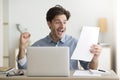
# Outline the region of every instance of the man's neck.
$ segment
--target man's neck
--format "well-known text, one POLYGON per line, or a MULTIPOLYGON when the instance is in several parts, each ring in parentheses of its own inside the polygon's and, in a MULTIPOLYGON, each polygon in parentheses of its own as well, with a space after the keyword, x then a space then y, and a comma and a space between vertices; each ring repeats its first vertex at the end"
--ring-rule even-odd
POLYGON ((58 38, 50 33, 50 35, 54 42, 57 42, 61 40, 62 39, 58 38))

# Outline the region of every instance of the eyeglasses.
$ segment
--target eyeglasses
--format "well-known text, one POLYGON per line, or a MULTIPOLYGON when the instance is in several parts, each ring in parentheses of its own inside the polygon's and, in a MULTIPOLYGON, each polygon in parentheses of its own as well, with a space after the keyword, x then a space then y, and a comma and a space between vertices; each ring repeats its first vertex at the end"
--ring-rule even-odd
POLYGON ((13 70, 15 71, 11 71, 6 74, 7 77, 12 76, 20 76, 24 75, 24 71, 22 70, 13 70))

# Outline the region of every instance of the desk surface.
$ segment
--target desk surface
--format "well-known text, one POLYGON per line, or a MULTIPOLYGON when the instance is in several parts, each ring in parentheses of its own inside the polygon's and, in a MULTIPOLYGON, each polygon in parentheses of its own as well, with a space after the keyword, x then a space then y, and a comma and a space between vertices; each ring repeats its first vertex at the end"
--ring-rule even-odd
POLYGON ((110 73, 112 73, 108 75, 96 76, 81 76, 77 77, 75 76, 71 76, 73 75, 73 71, 71 71, 71 75, 68 77, 27 77, 26 75, 22 76, 18 76, 6 77, 6 75, 5 74, 1 74, 0 76, 0 80, 119 80, 118 76, 111 70, 110 73))

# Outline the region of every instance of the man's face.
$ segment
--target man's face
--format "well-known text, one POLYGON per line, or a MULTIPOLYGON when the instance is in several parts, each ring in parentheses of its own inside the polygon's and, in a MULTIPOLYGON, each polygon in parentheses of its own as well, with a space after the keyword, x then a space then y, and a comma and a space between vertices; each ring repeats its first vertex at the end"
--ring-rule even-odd
POLYGON ((67 19, 65 15, 59 15, 55 16, 55 18, 50 22, 48 22, 49 27, 51 31, 51 33, 50 33, 52 37, 53 39, 53 37, 58 40, 62 38, 63 37, 66 30, 66 25, 67 19))

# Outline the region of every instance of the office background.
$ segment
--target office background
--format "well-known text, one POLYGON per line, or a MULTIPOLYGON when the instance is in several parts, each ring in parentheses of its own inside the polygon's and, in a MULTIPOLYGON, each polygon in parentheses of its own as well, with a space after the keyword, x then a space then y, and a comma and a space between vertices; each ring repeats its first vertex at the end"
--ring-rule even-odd
POLYGON ((2 0, 0 0, 0 66, 2 66, 3 62, 3 33, 2 20, 3 20, 2 13, 2 9, 3 11, 2 6, 2 0), (1 38, 2 38, 2 39, 1 40, 1 38))
MULTIPOLYGON (((12 66, 13 64, 13 57, 15 49, 18 48, 18 45, 20 33, 18 31, 16 27, 16 24, 21 24, 19 25, 23 28, 21 29, 27 29, 31 34, 31 39, 30 44, 34 43, 37 40, 44 37, 49 33, 49 29, 48 27, 45 19, 46 13, 49 8, 58 4, 62 5, 64 8, 68 9, 71 13, 71 17, 67 25, 67 31, 66 33, 71 35, 75 37, 75 38, 79 38, 80 32, 82 26, 98 26, 98 19, 101 18, 106 18, 107 20, 108 29, 107 32, 101 33, 100 32, 99 42, 102 42, 107 43, 111 46, 112 52, 111 54, 113 58, 112 59, 112 69, 116 70, 117 69, 116 66, 119 67, 119 62, 116 62, 117 57, 115 57, 120 55, 119 50, 116 48, 119 48, 119 46, 117 40, 119 39, 118 36, 116 36, 119 29, 116 29, 119 24, 118 22, 117 24, 118 19, 117 11, 117 5, 119 5, 117 1, 120 1, 118 0, 0 0, 2 5, 1 4, 1 9, 0 9, 3 15, 0 14, 1 17, 0 17, 4 25, 3 26, 4 28, 1 27, 0 30, 3 30, 1 31, 0 32, 4 35, 0 34, 0 38, 4 37, 3 38, 0 42, 2 46, 3 41, 4 42, 3 46, 4 47, 0 46, 2 52, 0 53, 4 52, 4 56, 9 56, 9 65, 12 66), (2 47, 4 50, 2 51, 2 47)), ((3 24, 1 23, 0 23, 1 26, 3 24)))

